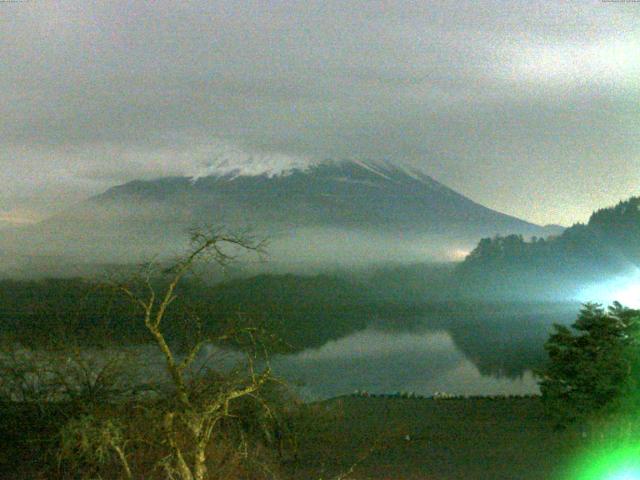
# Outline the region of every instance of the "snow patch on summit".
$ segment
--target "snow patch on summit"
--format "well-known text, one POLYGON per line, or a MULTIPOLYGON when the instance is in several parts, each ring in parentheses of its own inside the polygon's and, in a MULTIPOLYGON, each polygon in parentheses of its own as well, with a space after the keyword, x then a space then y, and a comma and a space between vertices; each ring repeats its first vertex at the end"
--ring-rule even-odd
POLYGON ((388 176, 386 175, 375 165, 370 162, 366 162, 358 160, 353 160, 352 162, 357 165, 375 174, 388 180, 393 180, 388 176))
POLYGON ((227 177, 231 180, 240 176, 262 176, 272 177, 290 173, 295 170, 306 170, 314 163, 306 157, 299 157, 283 154, 258 154, 245 151, 235 147, 227 146, 216 152, 215 158, 205 164, 199 169, 190 175, 191 180, 194 184, 198 179, 209 176, 227 177))
POLYGON ((232 181, 239 177, 248 177, 265 176, 269 178, 287 176, 295 172, 307 172, 312 173, 316 167, 329 166, 334 166, 338 168, 337 173, 341 166, 355 166, 363 173, 367 172, 368 180, 340 176, 334 180, 342 182, 369 182, 372 187, 380 181, 384 182, 399 183, 407 181, 415 181, 431 188, 437 187, 438 183, 418 169, 386 161, 376 161, 353 159, 331 160, 332 159, 316 160, 307 157, 276 153, 270 154, 256 153, 231 145, 219 143, 211 154, 211 160, 200 162, 198 167, 194 169, 186 175, 194 184, 201 178, 213 176, 226 181, 232 181))

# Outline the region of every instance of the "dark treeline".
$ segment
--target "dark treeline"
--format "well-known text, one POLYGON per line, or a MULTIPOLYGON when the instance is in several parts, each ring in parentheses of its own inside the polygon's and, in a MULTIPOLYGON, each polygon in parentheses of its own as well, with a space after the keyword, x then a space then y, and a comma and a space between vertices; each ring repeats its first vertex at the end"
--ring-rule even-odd
POLYGON ((489 291, 498 294, 505 294, 508 290, 517 295, 526 292, 532 297, 544 292, 563 292, 577 284, 594 280, 606 275, 621 273, 640 261, 640 197, 633 197, 610 208, 604 208, 593 213, 587 224, 577 224, 567 229, 560 236, 526 240, 520 235, 499 236, 482 239, 476 247, 459 267, 457 273, 464 284, 473 285, 485 292, 489 291))
MULTIPOLYGON (((414 308, 389 304, 355 282, 333 276, 259 275, 248 279, 238 279, 211 285, 196 280, 186 281, 180 288, 179 297, 168 314, 167 322, 168 336, 177 344, 190 341, 185 335, 202 327, 205 333, 213 335, 232 324, 263 326, 292 351, 320 345, 366 327, 372 318, 385 315, 408 316, 417 314, 414 308)), ((4 336, 18 339, 22 342, 42 345, 69 340, 87 345, 94 345, 104 342, 134 344, 147 342, 149 338, 141 318, 141 312, 124 296, 97 282, 81 279, 46 279, 42 280, 0 280, 0 331, 4 336)))

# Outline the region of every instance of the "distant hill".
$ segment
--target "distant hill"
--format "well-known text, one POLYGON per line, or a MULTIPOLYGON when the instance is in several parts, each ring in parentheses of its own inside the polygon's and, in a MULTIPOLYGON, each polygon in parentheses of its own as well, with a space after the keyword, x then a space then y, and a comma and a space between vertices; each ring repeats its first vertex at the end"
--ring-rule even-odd
POLYGON ((519 235, 498 236, 482 239, 459 267, 458 274, 467 279, 470 285, 478 286, 480 279, 484 288, 496 292, 515 292, 519 289, 571 288, 583 283, 601 280, 638 269, 640 263, 640 197, 633 197, 612 207, 601 209, 593 213, 586 224, 575 224, 559 235, 545 239, 539 238, 528 240, 519 235))
POLYGON ((336 266, 345 264, 434 259, 451 260, 472 247, 482 236, 514 233, 526 236, 544 236, 558 233, 558 227, 545 228, 484 207, 420 172, 388 164, 378 164, 355 161, 328 161, 304 168, 295 168, 276 174, 243 175, 228 171, 199 178, 175 177, 146 181, 135 181, 112 188, 72 210, 14 234, 12 241, 29 254, 48 255, 76 254, 80 258, 108 262, 127 257, 135 259, 144 254, 175 251, 184 239, 184 231, 195 225, 225 225, 232 229, 247 229, 272 239, 270 251, 276 260, 305 263, 331 263, 336 266))

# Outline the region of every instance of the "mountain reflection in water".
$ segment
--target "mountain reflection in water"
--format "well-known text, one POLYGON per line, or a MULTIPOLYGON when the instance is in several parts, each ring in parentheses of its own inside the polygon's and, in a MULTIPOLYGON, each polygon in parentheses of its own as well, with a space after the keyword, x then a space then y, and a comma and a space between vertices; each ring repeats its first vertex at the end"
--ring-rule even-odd
POLYGON ((543 365, 545 358, 543 345, 554 322, 565 323, 572 321, 576 311, 575 305, 558 308, 537 309, 525 308, 517 310, 504 306, 476 315, 435 316, 404 323, 404 327, 378 319, 367 328, 327 342, 316 348, 310 348, 294 354, 274 357, 272 363, 276 373, 296 385, 301 395, 308 399, 321 399, 351 393, 357 390, 379 393, 410 392, 426 396, 441 392, 458 395, 530 394, 539 392, 532 370, 543 365))

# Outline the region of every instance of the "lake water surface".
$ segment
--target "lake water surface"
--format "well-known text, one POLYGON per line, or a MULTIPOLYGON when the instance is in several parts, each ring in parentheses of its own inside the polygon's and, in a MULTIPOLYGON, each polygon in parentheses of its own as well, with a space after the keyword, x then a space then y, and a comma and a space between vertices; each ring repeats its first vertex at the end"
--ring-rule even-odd
POLYGON ((391 329, 385 322, 375 321, 367 328, 327 342, 319 347, 307 349, 295 354, 279 356, 272 361, 275 372, 293 384, 303 397, 309 399, 322 399, 362 391, 376 394, 404 392, 428 396, 441 392, 456 395, 539 394, 537 379, 531 371, 543 365, 546 358, 543 346, 554 322, 569 324, 577 312, 576 306, 528 306, 516 309, 511 305, 496 307, 479 313, 442 315, 411 322, 411 327, 404 328, 395 323, 391 329))
MULTIPOLYGON (((546 356, 543 346, 554 323, 572 323, 580 305, 505 305, 452 304, 448 305, 432 305, 427 308, 384 318, 376 316, 364 321, 351 321, 352 317, 346 317, 348 329, 343 321, 340 331, 319 322, 323 319, 313 318, 307 323, 324 335, 313 339, 313 347, 302 348, 295 353, 272 356, 271 363, 275 374, 288 382, 305 400, 317 400, 364 391, 374 394, 391 394, 403 392, 426 396, 442 393, 454 395, 489 395, 532 394, 540 392, 533 371, 545 364, 546 356)), ((127 365, 138 365, 129 371, 127 381, 135 385, 170 383, 162 355, 153 344, 112 350, 83 350, 81 364, 99 368, 120 355, 128 355, 127 365)), ((239 352, 208 345, 201 351, 194 367, 194 374, 204 368, 220 369, 230 368, 245 358, 239 352)), ((70 368, 65 358, 52 356, 46 352, 30 352, 25 350, 21 355, 33 362, 52 365, 54 361, 61 361, 61 369, 70 368)))
POLYGON ((461 395, 525 394, 538 393, 536 380, 528 369, 516 378, 482 373, 457 347, 448 332, 422 333, 391 333, 368 329, 328 343, 320 348, 306 350, 297 354, 274 359, 274 370, 296 386, 304 398, 321 399, 351 393, 357 390, 375 393, 412 392, 416 394, 428 396, 438 392, 461 395))

